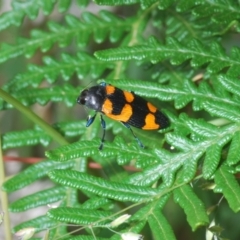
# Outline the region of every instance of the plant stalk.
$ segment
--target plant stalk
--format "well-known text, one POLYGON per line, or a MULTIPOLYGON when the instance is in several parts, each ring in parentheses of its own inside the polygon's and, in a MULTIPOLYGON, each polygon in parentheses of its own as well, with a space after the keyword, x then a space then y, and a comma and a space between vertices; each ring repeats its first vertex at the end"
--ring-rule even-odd
POLYGON ((10 222, 10 218, 8 208, 8 197, 6 192, 2 191, 1 187, 3 183, 5 180, 5 173, 4 162, 2 153, 1 142, 1 136, 0 138, 0 193, 1 207, 0 211, 3 211, 3 221, 2 223, 4 227, 4 235, 5 233, 4 239, 7 240, 11 240, 12 238, 10 222))
POLYGON ((62 145, 67 145, 68 143, 62 135, 58 133, 58 132, 42 119, 38 116, 32 111, 27 107, 25 106, 15 98, 8 93, 4 91, 4 90, 0 88, 0 98, 4 99, 4 100, 12 105, 18 110, 22 113, 29 119, 33 122, 40 127, 59 144, 62 145))

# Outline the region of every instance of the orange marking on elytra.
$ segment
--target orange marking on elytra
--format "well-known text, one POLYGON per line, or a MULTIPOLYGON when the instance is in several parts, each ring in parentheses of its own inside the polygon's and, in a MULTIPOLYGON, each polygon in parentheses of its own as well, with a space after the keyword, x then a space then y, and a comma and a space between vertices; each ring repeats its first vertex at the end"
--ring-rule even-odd
POLYGON ((128 103, 130 103, 134 100, 134 96, 131 92, 125 91, 123 91, 124 95, 125 98, 128 103))
POLYGON ((149 108, 150 112, 155 113, 157 110, 158 109, 149 102, 147 102, 148 110, 149 108))
POLYGON ((141 128, 145 130, 150 130, 159 129, 160 127, 160 125, 155 123, 155 116, 151 113, 149 113, 145 118, 145 125, 141 128))
POLYGON ((102 112, 106 114, 107 116, 107 114, 111 114, 111 113, 113 110, 113 106, 112 102, 108 99, 106 99, 103 104, 102 108, 102 112))
POLYGON ((115 87, 111 85, 107 85, 106 88, 106 94, 109 95, 113 94, 115 91, 115 87))
POLYGON ((132 113, 132 108, 130 104, 125 104, 123 108, 122 109, 121 113, 119 115, 111 114, 110 110, 109 112, 108 110, 107 113, 104 111, 105 115, 108 116, 108 117, 118 121, 127 122, 130 118, 131 117, 133 112, 132 113))

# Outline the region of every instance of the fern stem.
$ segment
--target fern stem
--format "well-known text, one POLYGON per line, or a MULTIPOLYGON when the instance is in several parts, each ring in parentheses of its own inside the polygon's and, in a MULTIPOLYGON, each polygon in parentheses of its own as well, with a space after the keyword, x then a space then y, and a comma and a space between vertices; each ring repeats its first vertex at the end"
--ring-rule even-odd
POLYGON ((25 106, 20 102, 8 93, 6 92, 2 89, 0 89, 0 97, 6 101, 7 102, 11 104, 22 113, 29 119, 37 125, 39 126, 50 136, 57 142, 61 145, 67 145, 68 143, 62 135, 58 133, 58 132, 42 119, 33 112, 27 107, 25 106))
MULTIPOLYGON (((10 218, 8 210, 8 198, 7 193, 0 190, 0 197, 2 208, 4 215, 3 223, 4 227, 4 232, 5 238, 6 240, 10 240, 12 239, 11 235, 10 218)), ((0 139, 0 188, 5 180, 4 162, 2 153, 1 142, 1 136, 0 139)))

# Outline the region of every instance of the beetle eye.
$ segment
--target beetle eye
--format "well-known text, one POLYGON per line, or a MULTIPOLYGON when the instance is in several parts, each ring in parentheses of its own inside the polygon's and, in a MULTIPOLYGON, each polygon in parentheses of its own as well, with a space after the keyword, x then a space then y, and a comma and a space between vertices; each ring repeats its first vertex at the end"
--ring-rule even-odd
POLYGON ((86 101, 86 99, 84 98, 80 98, 80 102, 79 100, 80 104, 85 105, 86 101))
POLYGON ((77 103, 83 105, 85 105, 86 101, 86 97, 82 96, 79 96, 77 99, 77 103))
POLYGON ((86 101, 87 97, 87 90, 84 90, 81 94, 77 99, 77 103, 82 104, 80 105, 85 105, 87 100, 86 101))
POLYGON ((77 99, 77 103, 80 104, 85 104, 85 101, 83 101, 83 97, 82 99, 80 95, 77 99))

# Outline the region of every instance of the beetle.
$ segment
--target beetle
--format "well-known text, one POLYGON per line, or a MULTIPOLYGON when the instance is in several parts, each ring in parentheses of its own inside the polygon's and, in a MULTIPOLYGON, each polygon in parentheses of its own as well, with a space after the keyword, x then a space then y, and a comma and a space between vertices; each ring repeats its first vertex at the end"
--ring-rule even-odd
POLYGON ((104 82, 101 82, 99 85, 93 86, 88 89, 83 90, 80 95, 77 99, 77 103, 85 106, 88 108, 97 111, 94 115, 88 118, 86 125, 88 128, 93 122, 98 112, 100 113, 101 125, 103 129, 103 134, 99 148, 99 150, 102 150, 104 142, 106 125, 102 115, 106 115, 108 117, 112 119, 120 122, 128 128, 131 132, 134 137, 137 141, 140 147, 145 148, 141 142, 137 137, 132 130, 130 126, 145 130, 155 130, 167 128, 169 126, 169 122, 168 118, 151 103, 131 91, 125 91, 104 82))

